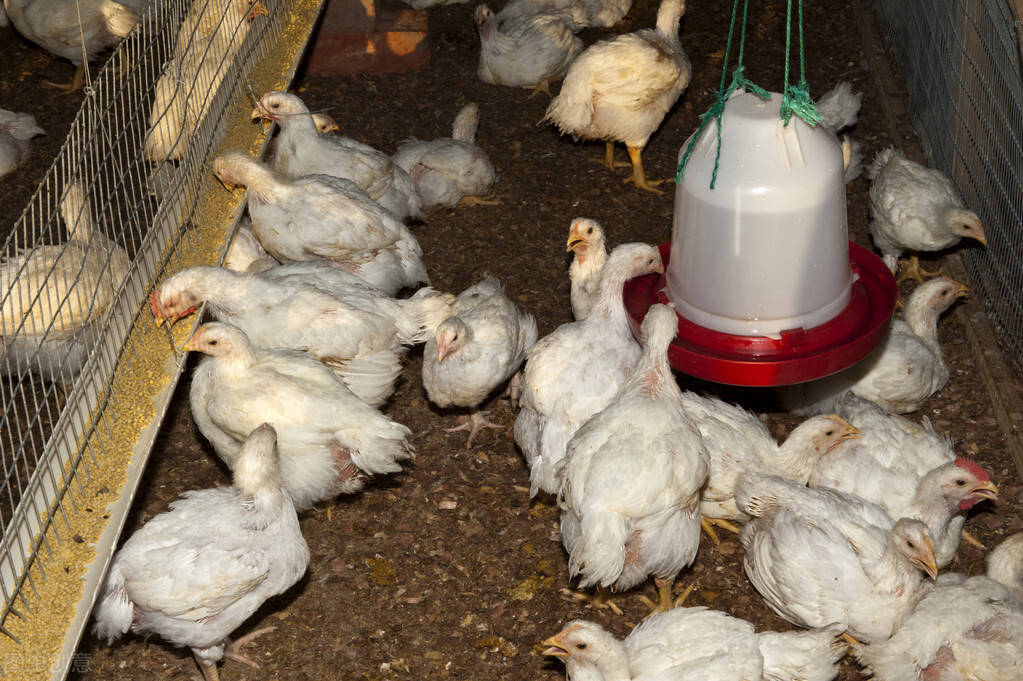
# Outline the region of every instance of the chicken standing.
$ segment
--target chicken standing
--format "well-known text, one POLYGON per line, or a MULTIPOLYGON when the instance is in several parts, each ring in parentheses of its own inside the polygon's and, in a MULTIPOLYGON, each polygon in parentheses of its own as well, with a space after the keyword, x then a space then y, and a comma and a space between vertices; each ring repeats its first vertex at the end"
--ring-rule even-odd
POLYGON ((845 651, 835 643, 836 631, 828 629, 800 632, 755 632, 753 624, 718 611, 702 607, 679 608, 647 617, 623 640, 619 640, 598 624, 582 620, 572 621, 558 634, 544 641, 544 654, 563 659, 569 681, 832 681, 839 672, 838 664, 845 651))
POLYGON ((779 389, 780 400, 787 409, 802 414, 825 413, 833 412, 838 398, 847 391, 875 402, 888 411, 896 413, 907 413, 918 410, 926 400, 945 385, 950 375, 938 338, 938 319, 956 300, 966 295, 966 287, 948 278, 941 277, 919 285, 911 294, 903 312, 903 319, 893 320, 887 337, 864 359, 844 371, 822 379, 779 389))
POLYGON ((570 439, 557 476, 562 480, 558 498, 561 515, 561 539, 569 555, 569 570, 583 588, 596 585, 618 591, 630 589, 653 575, 659 592, 658 612, 672 609, 672 587, 677 574, 695 559, 700 539, 700 492, 709 477, 709 456, 702 436, 685 411, 681 393, 667 359, 667 350, 678 329, 674 309, 664 305, 650 306, 642 325, 643 350, 639 362, 608 405, 583 424, 570 439))
POLYGON ((837 404, 836 411, 859 429, 862 437, 827 454, 819 461, 809 479, 810 487, 827 487, 856 495, 883 508, 894 518, 908 517, 924 521, 934 544, 935 559, 939 568, 946 566, 954 557, 959 545, 967 511, 980 501, 997 499, 997 489, 986 472, 972 460, 956 457, 949 439, 936 434, 928 421, 919 426, 900 416, 887 413, 874 403, 847 393, 837 404))
POLYGON ((942 575, 934 589, 924 597, 914 611, 890 639, 865 646, 855 646, 852 651, 877 681, 1015 681, 1023 677, 1023 604, 1013 593, 1023 569, 1020 534, 1006 540, 989 557, 987 576, 942 575))
POLYGON ((607 253, 604 234, 600 224, 593 220, 585 218, 577 218, 572 221, 567 243, 567 250, 574 253, 572 262, 569 268, 570 287, 570 296, 574 319, 580 321, 587 317, 597 298, 602 270, 607 260, 607 253))
POLYGON ((549 14, 531 14, 499 21, 486 4, 477 5, 475 17, 481 45, 477 74, 482 82, 498 85, 532 88, 534 94, 540 90, 550 95, 549 83, 563 76, 570 65, 583 50, 583 44, 570 27, 560 16, 549 14))
POLYGON ((0 108, 0 178, 12 172, 27 160, 30 146, 30 140, 36 136, 45 134, 44 130, 38 126, 33 115, 26 113, 18 113, 0 108))
POLYGON ((562 325, 536 343, 529 351, 523 375, 522 405, 515 423, 515 439, 531 469, 531 496, 541 490, 556 495, 561 483, 557 473, 558 463, 565 455, 567 443, 582 424, 610 403, 639 360, 641 349, 632 334, 622 296, 625 281, 634 277, 664 270, 658 250, 648 244, 632 243, 619 246, 611 253, 603 271, 598 300, 586 320, 562 325))
POLYGON ((431 402, 440 407, 468 407, 474 411, 463 425, 446 431, 469 430, 466 448, 470 448, 478 432, 484 428, 504 428, 487 420, 485 411, 479 411, 478 407, 493 391, 516 373, 523 362, 527 351, 537 340, 537 325, 532 315, 520 311, 504 293, 502 284, 496 279, 487 275, 478 283, 460 294, 451 307, 451 315, 437 326, 436 331, 425 343, 422 375, 423 385, 431 402))
POLYGON ((652 134, 657 130, 666 114, 689 84, 692 68, 678 37, 679 20, 685 9, 685 0, 661 0, 655 29, 645 29, 593 44, 577 57, 567 72, 560 92, 550 103, 544 120, 554 122, 561 132, 571 134, 576 138, 602 140, 606 142, 605 163, 609 169, 614 169, 613 144, 617 140, 626 144, 632 165, 631 181, 637 188, 660 192, 647 178, 642 163, 642 152, 652 134))
POLYGON ((775 476, 743 475, 736 487, 737 506, 752 517, 741 534, 746 551, 744 566, 747 576, 774 612, 788 621, 807 628, 837 625, 861 641, 873 642, 889 638, 927 590, 920 571, 935 579, 937 572, 931 539, 923 522, 906 518, 895 521, 881 508, 859 498, 832 490, 812 489, 775 476))
POLYGON ((265 601, 290 589, 305 573, 311 555, 301 532, 292 499, 281 482, 273 428, 265 424, 253 429, 240 449, 233 474, 234 486, 190 491, 171 504, 169 511, 157 515, 136 531, 114 556, 95 614, 95 635, 110 642, 130 630, 139 634, 155 633, 177 646, 190 647, 206 681, 218 681, 217 663, 225 656, 255 667, 259 666, 241 655, 241 646, 276 627, 258 629, 229 645, 228 636, 261 607, 265 601))
POLYGON ((292 178, 315 174, 326 174, 352 181, 371 198, 400 219, 423 217, 421 201, 411 177, 386 154, 370 146, 341 135, 320 135, 307 107, 297 96, 281 91, 272 91, 263 95, 252 116, 277 122, 281 129, 277 142, 273 170, 292 178))
POLYGON ((173 275, 150 294, 150 308, 158 323, 165 319, 171 322, 188 315, 202 302, 207 303, 216 319, 239 326, 252 342, 263 347, 301 350, 330 367, 356 395, 372 406, 379 405, 392 394, 407 346, 425 341, 449 313, 451 298, 427 287, 408 299, 393 299, 363 284, 327 287, 321 277, 300 272, 289 276, 278 268, 257 274, 241 273, 209 266, 196 266, 173 275))
MULTIPOLYGON (((986 246, 986 237, 980 220, 976 213, 966 208, 949 179, 938 170, 929 168, 909 160, 893 148, 889 147, 876 154, 868 171, 871 182, 869 193, 871 217, 869 228, 875 245, 882 253, 885 263, 893 273, 897 270, 899 257, 905 250, 920 251, 937 251, 956 245, 963 237, 975 239, 986 246)), ((941 270, 932 273, 921 270, 917 256, 913 255, 900 279, 912 278, 921 283, 925 277, 940 274, 941 270)))
POLYGON ((328 367, 300 352, 289 350, 267 350, 255 347, 239 328, 216 321, 199 327, 183 348, 208 354, 195 370, 190 391, 191 412, 201 433, 210 441, 219 456, 233 470, 239 465, 241 445, 253 424, 270 423, 277 430, 281 479, 299 511, 316 503, 343 493, 354 493, 363 488, 363 474, 375 475, 401 471, 400 462, 412 457, 409 428, 393 421, 359 399, 328 367))
POLYGON ((69 241, 58 245, 41 245, 5 259, 0 264, 0 373, 15 375, 31 370, 52 381, 70 382, 82 369, 100 336, 107 311, 113 304, 130 265, 129 257, 123 248, 109 239, 95 226, 86 189, 80 183, 70 184, 60 202, 60 213, 68 230, 69 241))
POLYGON ((479 119, 479 107, 474 103, 469 103, 461 109, 454 122, 451 137, 443 137, 428 141, 409 139, 400 145, 393 157, 394 162, 409 173, 415 184, 420 197, 424 213, 429 214, 441 207, 453 208, 460 205, 497 205, 499 200, 484 198, 489 193, 497 179, 495 169, 487 155, 475 142, 479 119))

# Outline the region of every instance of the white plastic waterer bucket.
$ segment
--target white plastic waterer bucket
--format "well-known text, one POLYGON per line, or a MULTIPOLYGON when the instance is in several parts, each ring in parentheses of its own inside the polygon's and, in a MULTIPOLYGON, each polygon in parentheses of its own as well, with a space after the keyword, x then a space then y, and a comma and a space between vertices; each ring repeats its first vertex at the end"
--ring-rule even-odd
MULTIPOLYGON (((850 268, 842 152, 834 136, 793 116, 786 127, 780 117, 781 94, 773 93, 767 102, 752 94, 737 90, 728 100, 721 117, 721 145, 715 189, 710 188, 717 150, 717 121, 710 121, 696 142, 676 191, 670 261, 666 279, 666 293, 680 315, 697 325, 728 334, 779 337, 781 331, 819 326, 839 315, 849 302, 853 280, 850 268)), ((689 143, 680 150, 679 161, 689 143)))

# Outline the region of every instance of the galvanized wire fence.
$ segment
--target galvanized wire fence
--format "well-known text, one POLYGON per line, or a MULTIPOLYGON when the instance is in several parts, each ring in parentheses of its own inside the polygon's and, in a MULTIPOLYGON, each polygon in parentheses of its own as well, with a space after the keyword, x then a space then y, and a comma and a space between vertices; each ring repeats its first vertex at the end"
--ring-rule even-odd
POLYGON ((1009 355, 1023 370, 1023 61, 1023 25, 1018 12, 1023 5, 1019 0, 874 0, 879 21, 908 85, 911 115, 932 164, 950 175, 967 205, 981 216, 987 239, 987 248, 961 248, 975 294, 984 304, 1009 355))
MULTIPOLYGON (((154 322, 141 313, 149 289, 166 268, 176 272, 186 261, 219 259, 223 253, 198 253, 209 245, 199 237, 208 218, 202 194, 210 181, 209 167, 232 121, 246 120, 267 81, 281 88, 292 77, 321 1, 284 0, 267 7, 249 0, 162 0, 150 4, 131 35, 86 86, 86 98, 59 154, 5 242, 0 265, 0 530, 0 631, 15 640, 9 617, 26 618, 39 609, 34 599, 49 574, 56 543, 82 541, 70 510, 89 505, 81 493, 99 463, 131 450, 136 443, 94 437, 99 430, 108 436, 119 428, 116 405, 154 397, 136 394, 118 378, 126 363, 170 366, 173 381, 182 367, 182 356, 153 357, 137 346, 135 331, 154 322), (283 33, 295 25, 295 7, 301 4, 308 20, 287 38, 300 43, 289 62, 279 59, 283 33), (267 66, 277 75, 254 77, 254 71, 267 66)), ((120 491, 122 514, 134 493, 134 486, 120 491)), ((124 517, 110 517, 115 540, 124 517)))

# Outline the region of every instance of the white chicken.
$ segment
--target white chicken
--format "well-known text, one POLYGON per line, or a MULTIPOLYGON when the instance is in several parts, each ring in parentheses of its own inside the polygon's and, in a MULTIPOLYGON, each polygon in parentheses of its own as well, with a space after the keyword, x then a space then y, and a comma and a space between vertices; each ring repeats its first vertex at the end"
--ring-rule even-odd
POLYGON ((806 627, 838 625, 860 641, 875 642, 890 637, 926 591, 921 570, 933 579, 937 573, 932 543, 924 523, 903 517, 896 522, 881 508, 859 498, 833 490, 815 489, 778 477, 752 474, 741 477, 734 491, 738 507, 753 517, 741 534, 746 551, 744 565, 747 576, 774 612, 790 622, 806 627))
POLYGON ((583 43, 574 33, 572 27, 559 16, 550 14, 530 14, 499 21, 487 5, 479 4, 475 15, 481 46, 477 74, 482 82, 498 85, 533 88, 534 94, 540 90, 550 95, 549 83, 563 76, 570 65, 583 50, 583 43))
MULTIPOLYGON (((871 182, 869 193, 871 217, 869 228, 874 244, 881 252, 886 264, 893 273, 897 270, 899 257, 905 250, 920 251, 937 251, 956 245, 963 237, 975 239, 986 246, 986 237, 980 220, 976 213, 966 208, 949 179, 938 170, 925 167, 906 158, 894 148, 890 147, 876 154, 868 171, 871 182)), ((925 276, 940 274, 940 269, 935 273, 921 271, 917 257, 913 255, 900 279, 911 278, 922 282, 925 276)))
MULTIPOLYGON (((311 115, 318 134, 327 134, 336 133, 341 130, 333 117, 321 112, 313 112, 311 115)), ((267 145, 263 160, 273 168, 279 138, 275 136, 271 139, 267 145)))
POLYGON ((468 430, 467 450, 481 428, 504 428, 487 420, 485 411, 479 411, 478 407, 493 391, 516 373, 525 359, 527 350, 536 342, 538 332, 534 316, 520 311, 505 294, 499 280, 487 275, 478 283, 458 295, 451 307, 451 316, 440 323, 432 337, 427 338, 424 354, 422 374, 423 384, 430 401, 440 407, 467 407, 474 410, 464 424, 446 431, 468 430))
POLYGON ((863 170, 863 153, 861 145, 843 132, 856 124, 861 106, 862 92, 853 92, 851 84, 847 81, 840 81, 816 102, 817 110, 820 117, 819 126, 834 135, 841 142, 844 159, 844 179, 847 184, 859 177, 863 170))
POLYGON ((188 152, 193 134, 197 131, 223 80, 229 71, 228 67, 244 42, 256 16, 269 14, 266 6, 259 0, 196 0, 189 9, 178 31, 174 52, 157 83, 144 145, 145 156, 152 161, 180 160, 188 152))
POLYGON ((201 433, 210 441, 219 456, 233 470, 238 467, 241 445, 253 424, 270 423, 277 431, 282 483, 299 511, 342 493, 354 493, 363 488, 363 474, 375 475, 401 471, 400 462, 413 456, 409 430, 360 400, 328 367, 301 352, 290 350, 268 350, 254 347, 240 328, 215 321, 199 327, 183 348, 208 354, 195 370, 190 391, 191 412, 201 433))
POLYGON ((247 216, 243 216, 232 240, 224 257, 223 266, 231 271, 257 273, 278 266, 279 262, 269 255, 252 233, 251 228, 251 223, 247 216))
POLYGON ((370 146, 341 135, 320 135, 307 107, 297 96, 281 91, 270 91, 262 97, 253 113, 254 118, 259 117, 276 122, 280 127, 273 167, 275 171, 293 178, 315 174, 326 174, 352 181, 371 198, 400 219, 423 217, 421 201, 411 177, 386 154, 370 146))
POLYGON ((906 413, 918 410, 926 400, 945 385, 950 375, 938 338, 938 319, 956 300, 966 295, 966 287, 946 277, 939 277, 918 286, 911 294, 904 310, 902 319, 893 320, 888 335, 867 357, 844 371, 822 379, 779 389, 779 398, 786 408, 797 413, 806 414, 834 412, 837 398, 848 391, 875 402, 889 412, 906 413))
POLYGON ((1013 586, 1018 587, 1023 558, 1017 541, 1003 550, 993 551, 989 559, 987 576, 944 575, 890 639, 865 646, 854 646, 854 653, 877 681, 1015 681, 1023 677, 1023 605, 1013 593, 1013 586))
POLYGON ((170 505, 170 510, 156 516, 134 533, 115 555, 94 615, 96 635, 110 642, 130 630, 139 634, 155 633, 177 646, 190 647, 206 681, 218 681, 217 663, 226 656, 253 666, 257 665, 241 655, 241 646, 276 627, 258 629, 229 645, 229 635, 262 606, 265 601, 288 590, 306 571, 310 558, 291 497, 282 485, 273 427, 264 424, 255 428, 246 438, 237 455, 233 486, 189 491, 170 505))
POLYGON ((422 203, 424 213, 429 214, 442 207, 453 208, 460 205, 496 205, 499 201, 484 197, 489 193, 497 179, 496 170, 486 154, 475 142, 479 119, 479 108, 474 102, 464 106, 455 118, 451 137, 443 137, 428 141, 409 139, 400 145, 393 157, 394 162, 408 172, 414 181, 422 203))
MULTIPOLYGON (((591 25, 591 15, 595 13, 590 6, 598 3, 593 0, 509 0, 496 15, 498 25, 508 21, 518 21, 533 15, 550 15, 559 17, 569 26, 573 33, 577 33, 583 29, 591 25)), ((606 0, 610 3, 621 4, 623 0, 606 0)), ((632 0, 624 0, 630 7, 632 0)))
POLYGON ((682 396, 668 362, 667 350, 677 331, 677 319, 672 308, 665 305, 650 306, 642 325, 643 350, 640 360, 609 405, 589 419, 573 434, 557 475, 562 481, 558 497, 561 514, 561 539, 569 555, 569 570, 583 588, 596 585, 618 591, 630 589, 653 575, 659 592, 658 612, 672 609, 672 587, 677 574, 695 559, 700 539, 700 492, 707 480, 710 464, 705 441, 683 407, 682 396))
POLYGON ((570 66, 558 95, 551 101, 544 119, 557 125, 560 131, 582 139, 606 140, 605 163, 610 170, 614 168, 613 143, 618 140, 626 144, 633 170, 629 179, 636 187, 655 192, 660 192, 647 178, 642 163, 642 152, 649 138, 660 125, 664 117, 689 84, 692 68, 678 37, 679 20, 685 9, 685 0, 661 0, 655 29, 645 29, 596 43, 587 48, 570 66))
POLYGON ((1013 592, 1019 602, 1023 605, 1023 531, 1004 539, 996 548, 989 553, 987 561, 987 576, 1000 583, 1013 592))
POLYGON ((624 285, 628 279, 650 273, 664 271, 658 249, 646 244, 633 243, 620 245, 610 254, 603 272, 598 299, 586 320, 562 325, 536 343, 529 351, 523 375, 523 391, 520 410, 515 423, 515 439, 531 469, 531 497, 541 490, 549 494, 557 494, 561 483, 557 473, 559 461, 564 457, 568 442, 579 427, 592 416, 610 403, 639 360, 641 349, 632 334, 622 296, 624 285))
POLYGON ((856 495, 883 508, 894 518, 908 517, 924 521, 934 544, 935 559, 939 569, 952 561, 958 548, 967 511, 980 501, 997 499, 997 489, 986 472, 972 460, 956 457, 950 441, 934 432, 929 423, 919 426, 898 415, 887 413, 874 403, 848 393, 839 400, 836 411, 859 429, 862 437, 825 455, 818 463, 809 479, 810 487, 827 487, 856 495))
POLYGON ((28 159, 31 138, 45 134, 44 130, 38 126, 33 115, 26 113, 18 113, 0 108, 0 178, 12 172, 28 159))
POLYGON ((296 348, 327 364, 357 396, 373 406, 381 404, 392 394, 407 346, 425 341, 449 312, 450 298, 429 288, 422 289, 409 299, 393 299, 361 283, 327 287, 317 274, 279 272, 279 268, 256 274, 234 272, 223 268, 196 266, 173 275, 150 294, 150 308, 158 323, 165 319, 171 323, 191 313, 199 304, 206 302, 215 318, 240 327, 253 343, 268 348, 296 348))
POLYGON ((2 0, 9 21, 21 35, 56 55, 72 62, 77 67, 70 85, 57 87, 70 93, 82 87, 85 73, 84 64, 92 61, 103 51, 116 45, 132 31, 138 19, 138 13, 148 4, 143 0, 133 0, 124 3, 110 0, 2 0))
POLYGON ((123 248, 109 239, 95 226, 86 189, 81 184, 72 183, 61 198, 60 213, 68 230, 69 241, 58 245, 41 245, 5 259, 0 265, 0 372, 15 375, 33 370, 50 381, 70 382, 84 366, 101 331, 105 315, 113 303, 130 266, 129 257, 123 248))
POLYGON ((828 629, 799 632, 756 632, 749 622, 703 607, 678 608, 652 615, 639 624, 624 640, 619 640, 597 623, 581 620, 571 622, 558 634, 544 641, 544 654, 563 659, 569 681, 830 681, 837 676, 844 651, 835 641, 836 631, 828 629))
POLYGON ((604 234, 599 222, 586 218, 577 218, 572 221, 567 242, 567 250, 574 253, 572 262, 569 268, 570 287, 570 299, 575 320, 580 321, 587 317, 597 297, 602 270, 607 260, 607 253, 604 234))

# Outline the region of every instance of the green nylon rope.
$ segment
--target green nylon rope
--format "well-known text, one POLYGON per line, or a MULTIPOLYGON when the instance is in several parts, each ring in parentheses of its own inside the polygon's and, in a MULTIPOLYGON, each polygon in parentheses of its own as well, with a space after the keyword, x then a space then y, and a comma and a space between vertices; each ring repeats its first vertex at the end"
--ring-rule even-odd
MULTIPOLYGON (((749 0, 743 0, 743 13, 739 44, 737 65, 732 75, 731 83, 726 87, 728 64, 737 16, 739 0, 733 0, 733 9, 723 62, 721 82, 714 103, 700 118, 700 124, 691 138, 679 163, 674 181, 679 182, 696 143, 704 129, 711 120, 715 120, 717 141, 715 160, 710 186, 713 190, 717 177, 721 144, 721 119, 727 100, 735 89, 741 88, 766 101, 770 99, 771 94, 745 77, 745 66, 743 61, 749 0)), ((786 126, 792 115, 797 115, 809 125, 814 126, 820 118, 810 94, 805 74, 802 1, 799 0, 798 10, 799 32, 800 80, 798 84, 789 85, 788 80, 790 53, 791 21, 792 0, 788 0, 786 35, 784 88, 780 113, 786 126)))

